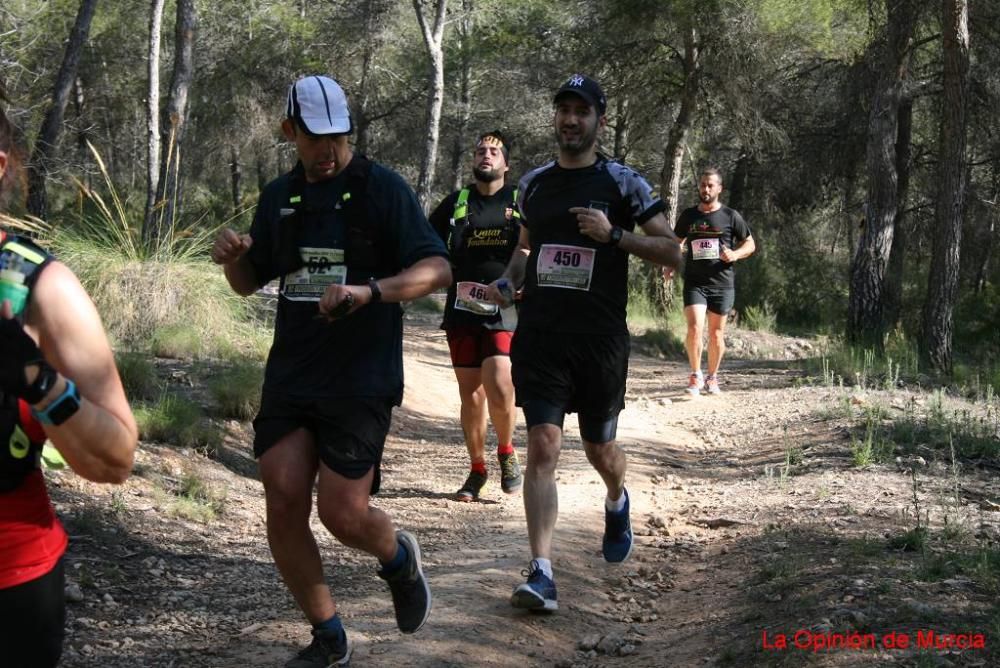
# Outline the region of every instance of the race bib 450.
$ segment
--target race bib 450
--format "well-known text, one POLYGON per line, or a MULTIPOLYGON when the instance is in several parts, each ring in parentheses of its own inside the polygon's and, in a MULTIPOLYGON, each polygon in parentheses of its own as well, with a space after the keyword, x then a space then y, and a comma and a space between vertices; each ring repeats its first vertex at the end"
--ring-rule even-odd
POLYGON ((595 262, 596 249, 565 245, 545 244, 540 247, 537 268, 537 282, 539 286, 584 290, 589 290, 595 262))

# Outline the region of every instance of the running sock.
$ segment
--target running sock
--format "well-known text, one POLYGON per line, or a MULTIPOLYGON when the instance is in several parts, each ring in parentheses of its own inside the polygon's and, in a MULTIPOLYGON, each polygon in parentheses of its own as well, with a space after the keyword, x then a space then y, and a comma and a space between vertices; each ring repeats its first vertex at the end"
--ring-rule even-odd
POLYGON ((605 501, 605 507, 610 512, 618 513, 624 510, 626 498, 623 487, 622 492, 617 500, 612 500, 608 497, 605 501))
POLYGON ((553 579, 553 573, 552 569, 551 560, 542 558, 535 558, 534 560, 536 563, 539 570, 550 579, 553 579))
POLYGON ((388 562, 383 562, 381 571, 384 576, 389 576, 401 570, 407 562, 409 558, 409 553, 405 545, 401 542, 397 540, 397 551, 394 557, 388 562))
POLYGON ((471 464, 471 471, 474 472, 479 473, 483 475, 487 475, 487 469, 485 461, 473 461, 471 464))
POLYGON ((339 634, 344 633, 344 628, 338 612, 336 613, 330 618, 323 622, 313 625, 313 629, 333 632, 339 634))
POLYGON ((504 445, 498 445, 497 452, 498 455, 508 455, 514 453, 514 448, 513 443, 509 443, 504 445))

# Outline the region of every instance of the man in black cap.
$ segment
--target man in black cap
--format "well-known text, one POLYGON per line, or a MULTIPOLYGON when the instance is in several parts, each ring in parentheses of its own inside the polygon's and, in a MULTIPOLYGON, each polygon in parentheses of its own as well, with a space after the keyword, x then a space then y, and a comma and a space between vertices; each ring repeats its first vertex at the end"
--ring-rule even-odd
POLYGON ((399 175, 352 152, 347 140, 353 123, 341 86, 328 77, 310 76, 297 81, 290 87, 282 132, 296 147, 298 162, 294 169, 264 187, 249 236, 226 229, 218 236, 211 253, 236 293, 247 296, 277 277, 280 281, 274 341, 268 357, 260 410, 255 420, 255 449, 265 493, 269 545, 282 578, 313 627, 313 642, 285 665, 289 668, 313 668, 347 664, 352 650, 324 576, 320 553, 309 524, 314 484, 318 478, 317 511, 322 524, 344 545, 366 551, 382 563, 378 574, 390 585, 399 630, 412 634, 424 624, 431 607, 431 594, 422 570, 419 544, 411 533, 395 530, 387 514, 368 503, 380 484, 380 464, 392 410, 402 399, 402 322, 399 302, 416 299, 451 282, 445 248, 428 223, 412 191, 399 175))
POLYGON ((487 286, 501 275, 517 245, 519 227, 515 204, 516 188, 504 183, 509 167, 509 142, 498 129, 481 135, 476 142, 473 157, 474 183, 448 195, 430 215, 429 220, 448 247, 454 281, 448 292, 442 326, 446 333, 461 400, 460 418, 471 467, 465 482, 456 494, 456 501, 477 501, 488 478, 485 455, 488 413, 497 436, 497 454, 501 475, 501 490, 511 495, 521 489, 522 477, 513 439, 516 416, 509 358, 510 344, 516 321, 502 313, 496 304, 485 298, 487 286))
MULTIPOLYGON (((565 413, 576 412, 585 453, 607 488, 602 554, 609 563, 627 560, 633 546, 628 493, 624 485, 626 457, 615 441, 618 415, 623 407, 630 341, 626 322, 628 254, 663 265, 678 266, 680 248, 663 213, 664 205, 639 173, 596 152, 598 134, 606 125, 606 99, 597 81, 577 73, 558 89, 554 99, 554 126, 559 158, 526 174, 518 185, 518 202, 522 225, 518 247, 502 278, 523 289, 523 299, 511 354, 517 405, 523 408, 528 430, 528 455, 523 492, 531 554, 527 582, 516 587, 511 600, 515 607, 541 611, 556 611, 558 604, 551 563, 552 539, 558 511, 555 471, 561 446, 565 413)), ((505 301, 498 288, 499 281, 490 286, 490 297, 500 303, 505 301)))

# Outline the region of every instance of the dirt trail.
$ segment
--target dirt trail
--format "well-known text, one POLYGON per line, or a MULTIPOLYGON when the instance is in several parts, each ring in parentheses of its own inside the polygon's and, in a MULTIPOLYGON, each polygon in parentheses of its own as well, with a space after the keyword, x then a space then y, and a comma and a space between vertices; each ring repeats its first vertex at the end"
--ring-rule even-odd
MULTIPOLYGON (((403 637, 395 628, 389 597, 370 557, 339 547, 313 519, 345 623, 357 646, 353 666, 536 666, 877 665, 923 661, 927 653, 875 650, 814 653, 763 649, 762 632, 770 633, 916 630, 934 626, 996 634, 988 592, 966 580, 945 584, 912 582, 912 557, 884 551, 884 536, 911 527, 912 481, 905 471, 853 469, 846 426, 821 411, 845 401, 843 389, 795 388, 796 373, 784 363, 728 361, 723 395, 686 400, 683 365, 634 354, 619 437, 627 452, 637 550, 626 565, 608 565, 600 556, 603 487, 582 452, 574 418, 569 419, 558 471, 560 517, 556 532, 554 567, 561 609, 544 617, 513 610, 507 601, 529 559, 521 498, 501 495, 494 461, 485 501, 467 505, 450 500, 465 476, 466 459, 458 420, 458 398, 443 335, 428 316, 410 316, 406 336, 407 399, 394 417, 377 504, 419 537, 434 598, 432 617, 418 634, 403 637)), ((67 571, 82 600, 70 604, 65 666, 219 667, 278 666, 309 639, 307 630, 271 563, 264 536, 262 495, 250 454, 247 425, 230 422, 226 444, 211 458, 165 445, 145 444, 136 475, 121 492, 95 487, 61 472, 52 476, 57 504, 73 536, 67 571), (171 516, 156 488, 175 484, 192 470, 225 495, 221 517, 205 525, 171 516)), ((997 536, 996 485, 990 476, 972 471, 964 486, 982 501, 960 500, 956 517, 974 517, 979 530, 997 536)), ((938 520, 950 476, 930 466, 917 495, 938 520)), ((989 650, 962 653, 932 652, 930 665, 989 665, 997 655, 989 650)), ((515 439, 523 464, 525 436, 521 425, 515 439)))

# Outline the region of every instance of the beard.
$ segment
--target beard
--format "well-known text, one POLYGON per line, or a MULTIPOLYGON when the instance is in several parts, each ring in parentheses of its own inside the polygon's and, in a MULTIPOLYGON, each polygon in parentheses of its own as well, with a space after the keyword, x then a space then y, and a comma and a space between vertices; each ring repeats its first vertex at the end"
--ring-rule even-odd
POLYGON ((473 175, 475 180, 486 183, 498 181, 503 179, 504 174, 499 168, 495 168, 488 170, 473 167, 473 175))
POLYGON ((596 125, 589 131, 582 129, 578 135, 572 139, 568 139, 564 137, 558 128, 554 131, 557 144, 561 150, 571 154, 578 155, 585 153, 594 147, 597 137, 597 127, 596 125))

